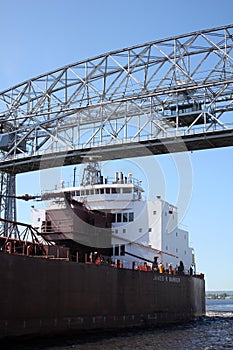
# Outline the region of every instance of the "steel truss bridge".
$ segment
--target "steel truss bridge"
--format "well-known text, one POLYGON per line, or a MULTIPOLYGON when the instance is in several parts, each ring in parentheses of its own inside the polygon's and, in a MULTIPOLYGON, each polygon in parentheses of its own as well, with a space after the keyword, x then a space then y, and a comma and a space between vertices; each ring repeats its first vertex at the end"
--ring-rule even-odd
MULTIPOLYGON (((66 66, 28 80, 0 93, 0 166, 2 191, 13 196, 15 189, 14 183, 16 174, 61 165, 78 164, 82 162, 85 155, 101 155, 103 160, 175 152, 213 148, 233 145, 233 24, 151 42, 107 53, 66 66)), ((3 204, 10 214, 5 214, 5 219, 13 219, 14 204, 3 204)))

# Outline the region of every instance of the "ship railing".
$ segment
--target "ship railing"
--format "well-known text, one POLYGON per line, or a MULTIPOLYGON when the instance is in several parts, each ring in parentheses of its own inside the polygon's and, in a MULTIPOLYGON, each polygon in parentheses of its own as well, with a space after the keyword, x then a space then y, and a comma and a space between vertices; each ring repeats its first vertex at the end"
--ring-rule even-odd
POLYGON ((63 257, 57 257, 53 255, 39 255, 41 256, 37 255, 38 256, 34 255, 36 256, 33 255, 33 257, 38 258, 47 259, 54 260, 69 261, 70 261, 70 258, 69 257, 63 258, 65 257, 61 258, 63 257))
POLYGON ((124 259, 112 259, 112 260, 108 262, 107 259, 100 259, 97 261, 92 261, 86 258, 85 260, 85 264, 107 265, 108 265, 115 268, 131 269, 141 271, 152 271, 152 264, 148 263, 147 264, 146 266, 144 262, 141 262, 124 259))
POLYGON ((114 268, 121 269, 129 269, 137 271, 150 271, 157 272, 159 276, 160 275, 181 276, 190 276, 202 279, 204 279, 204 274, 190 273, 190 270, 187 269, 182 272, 178 271, 179 270, 175 267, 176 268, 165 269, 161 270, 152 268, 154 264, 143 261, 135 261, 123 259, 114 259, 109 263, 100 259, 98 262, 93 262, 89 260, 86 260, 85 263, 87 264, 108 265, 114 268))
POLYGON ((204 274, 202 273, 198 274, 193 274, 193 277, 199 278, 200 279, 204 279, 204 274))
MULTIPOLYGON (((46 189, 41 192, 41 195, 50 194, 52 195, 53 191, 57 191, 61 190, 63 191, 59 193, 58 191, 55 195, 62 200, 63 198, 62 192, 65 190, 63 189, 73 189, 77 187, 82 187, 84 188, 86 186, 80 186, 77 181, 75 181, 75 185, 73 181, 63 181, 62 183, 57 185, 52 189, 46 189)), ((97 185, 114 185, 114 184, 118 185, 123 184, 123 185, 132 184, 136 187, 138 188, 142 188, 142 181, 134 177, 121 180, 115 181, 117 180, 113 177, 108 177, 108 176, 104 179, 103 183, 94 184, 97 185)), ((53 196, 54 198, 54 193, 53 196)))
POLYGON ((53 257, 48 258, 54 260, 66 261, 70 261, 70 259, 69 258, 65 258, 53 257))

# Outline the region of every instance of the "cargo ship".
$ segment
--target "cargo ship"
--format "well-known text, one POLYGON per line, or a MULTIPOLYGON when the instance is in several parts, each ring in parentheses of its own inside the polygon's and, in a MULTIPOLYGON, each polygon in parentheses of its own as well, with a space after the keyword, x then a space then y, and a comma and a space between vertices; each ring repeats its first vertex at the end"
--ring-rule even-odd
POLYGON ((89 330, 104 330, 131 327, 153 327, 170 324, 188 322, 205 315, 205 280, 203 274, 197 274, 193 249, 189 245, 188 231, 178 227, 178 209, 158 196, 153 200, 143 199, 143 189, 140 181, 133 178, 132 174, 125 175, 119 170, 113 178, 103 177, 98 162, 92 158, 84 170, 81 183, 77 186, 74 180, 72 186, 67 187, 63 181, 59 188, 41 194, 41 199, 49 204, 42 208, 31 207, 31 225, 24 226, 31 231, 32 241, 10 236, 0 238, 0 279, 1 283, 0 294, 0 337, 14 336, 29 336, 51 335, 82 332, 89 330))

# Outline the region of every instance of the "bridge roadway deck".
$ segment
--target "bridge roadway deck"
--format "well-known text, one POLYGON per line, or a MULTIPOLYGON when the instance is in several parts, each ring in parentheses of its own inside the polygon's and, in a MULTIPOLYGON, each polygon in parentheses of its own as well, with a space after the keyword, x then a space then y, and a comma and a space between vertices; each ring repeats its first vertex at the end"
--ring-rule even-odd
POLYGON ((16 174, 34 171, 49 168, 83 163, 85 160, 84 156, 92 156, 96 155, 101 156, 101 161, 136 157, 171 153, 200 150, 224 147, 233 146, 233 129, 227 129, 220 131, 188 135, 180 137, 174 137, 159 139, 146 140, 138 142, 118 143, 114 145, 107 145, 90 148, 84 148, 72 150, 73 151, 47 153, 40 155, 27 156, 4 161, 0 161, 0 171, 12 174, 16 174))

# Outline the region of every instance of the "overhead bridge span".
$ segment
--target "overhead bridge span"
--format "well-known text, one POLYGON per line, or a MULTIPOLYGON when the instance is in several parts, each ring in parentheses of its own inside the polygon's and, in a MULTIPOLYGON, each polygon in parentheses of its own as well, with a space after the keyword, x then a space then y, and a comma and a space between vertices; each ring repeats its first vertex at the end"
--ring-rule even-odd
POLYGON ((222 147, 233 145, 233 25, 227 25, 146 43, 114 51, 62 67, 19 84, 0 93, 0 169, 1 173, 16 174, 64 164, 77 164, 83 161, 83 155, 101 155, 102 159, 116 159, 130 157, 222 147))
MULTIPOLYGON (((1 216, 7 222, 16 220, 15 178, 17 174, 42 169, 85 162, 88 157, 95 155, 101 156, 101 160, 126 158, 231 146, 233 145, 233 25, 227 25, 150 42, 114 51, 80 61, 38 76, 0 92, 0 184, 1 188, 0 205, 1 216)), ((3 228, 6 233, 9 228, 5 223, 3 228)))
POLYGON ((233 25, 227 25, 150 42, 114 51, 68 65, 43 74, 0 92, 0 182, 1 188, 0 209, 5 220, 16 220, 15 185, 16 174, 47 168, 84 162, 86 156, 99 155, 103 160, 144 156, 230 146, 233 146, 233 25))

